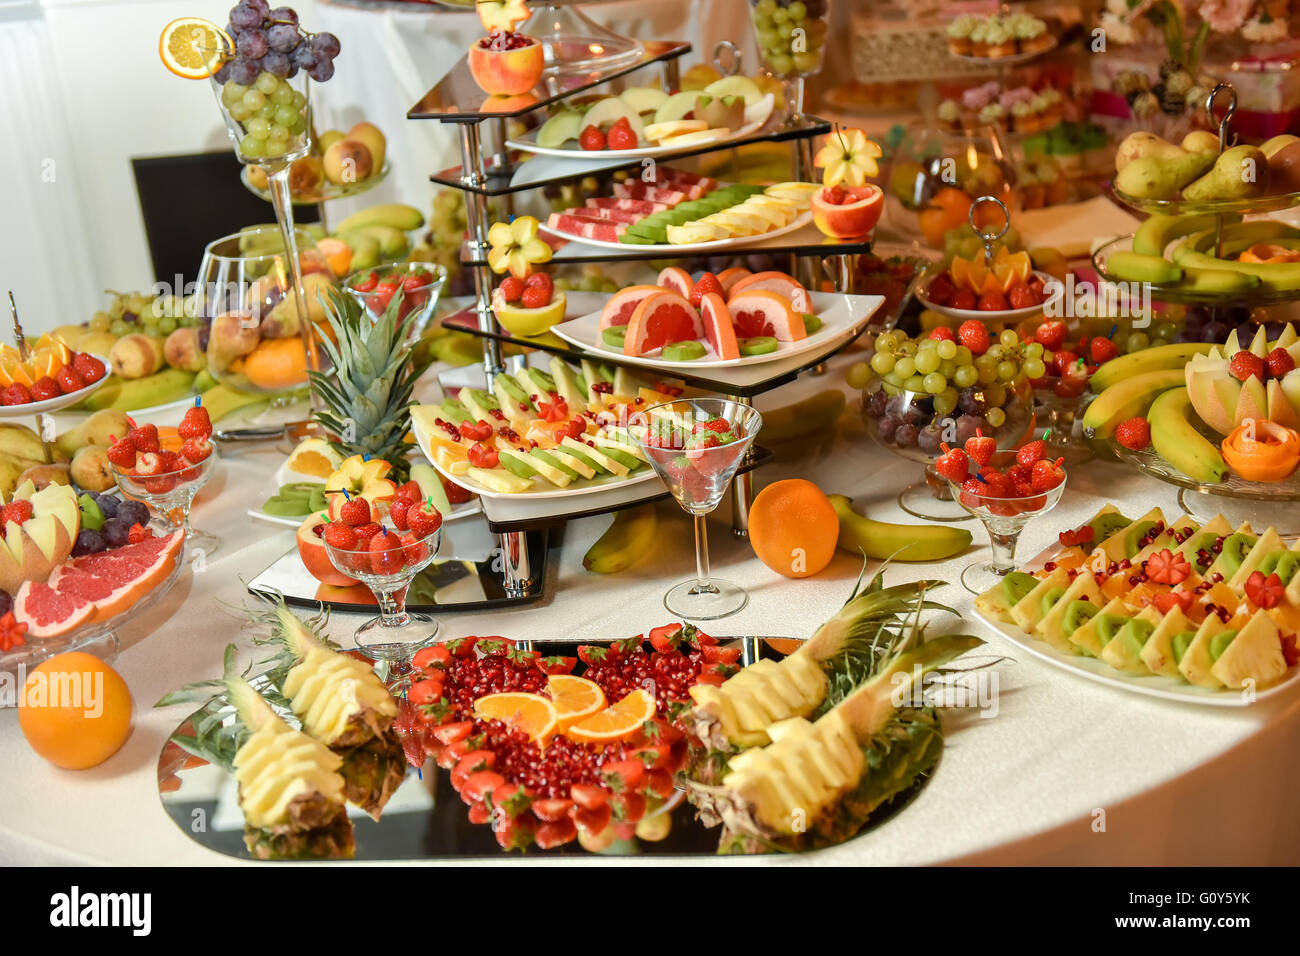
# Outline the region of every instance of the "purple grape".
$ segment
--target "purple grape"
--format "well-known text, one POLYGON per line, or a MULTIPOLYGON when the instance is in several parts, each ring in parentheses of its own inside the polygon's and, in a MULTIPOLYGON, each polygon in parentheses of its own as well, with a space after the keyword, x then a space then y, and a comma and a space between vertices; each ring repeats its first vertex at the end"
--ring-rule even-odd
POLYGON ((979 415, 962 415, 956 421, 956 442, 951 444, 964 444, 967 439, 975 436, 976 430, 985 427, 985 419, 979 415))
POLYGON ((263 19, 262 13, 242 3, 231 9, 229 19, 232 26, 240 32, 260 27, 263 19))
POLYGON ((1222 321, 1213 321, 1202 328, 1199 341, 1220 344, 1226 341, 1229 331, 1228 327, 1222 321))
POLYGON ((888 441, 892 438, 899 424, 895 419, 887 417, 879 419, 877 426, 877 430, 881 440, 888 441))
POLYGON ((231 65, 230 80, 243 86, 251 86, 256 80, 259 74, 258 63, 242 57, 237 57, 231 65))
POLYGON ((264 0, 242 0, 242 5, 246 6, 258 12, 261 17, 266 18, 270 12, 269 4, 264 0))
POLYGON ((124 522, 129 530, 130 526, 136 524, 147 525, 149 521, 149 512, 147 506, 143 503, 130 498, 121 502, 118 509, 118 519, 124 522))
POLYGON ((286 54, 292 52, 301 41, 301 35, 295 26, 288 24, 275 24, 268 29, 266 33, 267 39, 272 50, 286 54))
POLYGON ((959 393, 959 407, 962 412, 971 415, 982 414, 985 409, 985 403, 982 391, 970 386, 959 393))
POLYGON ((223 84, 229 80, 232 71, 231 66, 231 61, 225 61, 219 69, 215 72, 214 77, 217 82, 223 84))
POLYGON ((1234 324, 1241 325, 1250 323, 1252 314, 1251 310, 1248 306, 1240 305, 1229 306, 1223 319, 1229 324, 1234 324))
POLYGON ((1238 341, 1243 347, 1248 346, 1255 335, 1257 328, 1253 323, 1247 322, 1242 322, 1237 327, 1236 332, 1238 341))
POLYGON ((317 63, 317 56, 309 43, 301 43, 294 51, 291 56, 291 62, 296 66, 302 69, 310 69, 317 63))
POLYGON ((341 47, 339 40, 333 33, 323 32, 312 37, 311 44, 318 57, 333 59, 339 54, 341 47))
POLYGON ((299 68, 297 64, 290 61, 285 76, 286 78, 291 79, 297 75, 299 71, 299 68))
POLYGON ((297 13, 293 9, 286 7, 277 7, 269 11, 266 18, 273 21, 281 21, 295 25, 299 22, 297 13))
POLYGON ((237 50, 239 55, 250 60, 257 60, 264 56, 269 50, 269 45, 266 33, 259 29, 245 31, 240 34, 237 41, 237 50))
POLYGON ((919 448, 928 454, 934 455, 939 453, 941 444, 943 440, 943 430, 938 423, 932 423, 921 430, 918 434, 917 443, 919 448))
POLYGON ((262 60, 263 69, 268 72, 278 77, 284 78, 288 75, 290 67, 290 61, 287 55, 283 53, 272 51, 267 54, 262 60))
POLYGON ((899 425, 893 435, 893 439, 896 444, 901 447, 912 447, 917 444, 918 434, 918 430, 914 424, 903 423, 899 425))
POLYGON ((106 536, 100 531, 83 529, 79 533, 71 554, 75 557, 95 553, 105 550, 107 546, 106 536))
POLYGON ((889 397, 883 389, 876 389, 867 399, 867 411, 874 417, 878 418, 882 416, 888 401, 889 397))
POLYGON ((13 598, 8 592, 0 591, 0 616, 10 612, 13 606, 13 598))
POLYGON ((324 60, 319 60, 308 72, 309 76, 316 82, 326 82, 334 75, 334 68, 333 64, 329 59, 324 60))
POLYGON ((116 517, 119 509, 120 501, 115 495, 95 495, 95 500, 101 512, 106 519, 116 517))

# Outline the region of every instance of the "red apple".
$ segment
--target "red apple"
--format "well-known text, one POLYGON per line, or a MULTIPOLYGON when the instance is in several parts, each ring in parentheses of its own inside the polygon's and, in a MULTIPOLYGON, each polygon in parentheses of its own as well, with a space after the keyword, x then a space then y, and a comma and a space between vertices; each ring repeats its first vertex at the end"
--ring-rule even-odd
POLYGON ((495 95, 515 95, 527 93, 539 82, 544 68, 544 53, 542 45, 535 38, 519 34, 513 34, 514 41, 524 41, 522 45, 503 50, 490 48, 491 39, 485 38, 476 41, 471 47, 468 54, 468 64, 471 72, 478 85, 487 93, 495 95))
POLYGON ((883 192, 878 186, 868 184, 861 187, 832 186, 813 194, 811 204, 815 225, 827 236, 840 239, 854 239, 868 236, 880 219, 883 209, 883 192))
POLYGON ((357 584, 356 580, 339 572, 332 563, 322 539, 315 531, 318 526, 323 527, 325 523, 318 514, 313 514, 304 520, 298 529, 296 538, 300 558, 310 574, 323 584, 344 587, 348 587, 357 584))

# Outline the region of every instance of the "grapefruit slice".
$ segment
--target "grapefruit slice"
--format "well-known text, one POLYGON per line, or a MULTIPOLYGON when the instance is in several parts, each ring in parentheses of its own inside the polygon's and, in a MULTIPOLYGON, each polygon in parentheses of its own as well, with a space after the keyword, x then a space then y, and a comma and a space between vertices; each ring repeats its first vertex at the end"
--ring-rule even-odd
POLYGON ((777 271, 768 271, 750 275, 734 283, 728 294, 728 302, 733 297, 746 292, 763 290, 777 294, 783 297, 797 313, 812 312, 810 297, 802 285, 787 274, 777 271))
POLYGON ((678 294, 683 298, 689 299, 690 295, 694 288, 694 282, 689 273, 678 267, 666 267, 659 274, 656 281, 658 286, 678 294))
POLYGON ((646 297, 663 291, 658 285, 635 285, 623 289, 612 296, 602 311, 598 329, 600 332, 607 328, 627 325, 635 309, 646 297))
POLYGON ((661 348, 668 343, 704 338, 704 329, 699 314, 684 296, 661 290, 654 295, 645 298, 635 309, 628 324, 623 353, 633 356, 643 355, 661 348))
POLYGON ((729 294, 734 286, 741 280, 753 275, 751 271, 743 267, 731 267, 720 273, 717 277, 724 291, 724 294, 729 294))
POLYGON ((26 580, 20 587, 14 599, 13 612, 17 621, 27 625, 26 638, 42 640, 58 637, 90 620, 96 611, 91 600, 61 593, 44 582, 26 580))
POLYGON ((787 298, 779 293, 764 289, 756 289, 732 294, 727 304, 730 312, 734 333, 738 338, 771 337, 783 342, 793 342, 806 338, 806 329, 800 313, 796 312, 787 298))
POLYGON ((704 325, 705 335, 718 358, 723 360, 736 359, 741 357, 729 309, 723 297, 716 293, 708 293, 701 299, 701 319, 704 325))

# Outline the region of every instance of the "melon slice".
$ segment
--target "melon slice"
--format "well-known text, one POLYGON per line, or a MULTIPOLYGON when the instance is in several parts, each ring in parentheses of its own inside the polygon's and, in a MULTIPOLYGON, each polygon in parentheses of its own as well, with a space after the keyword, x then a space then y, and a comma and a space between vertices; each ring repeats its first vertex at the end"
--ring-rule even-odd
POLYGON ((701 300, 701 319, 704 326, 705 336, 718 359, 727 360, 740 358, 739 349, 728 306, 722 296, 716 293, 706 293, 701 300))
POLYGON ((623 289, 613 295, 602 310, 598 330, 602 331, 607 328, 627 325, 637 306, 647 297, 663 291, 662 287, 655 285, 635 285, 623 289))
POLYGON ((764 289, 756 289, 751 291, 733 292, 727 303, 730 313, 735 334, 740 338, 770 336, 782 342, 793 342, 805 338, 807 333, 801 314, 791 307, 790 301, 778 293, 764 289))
POLYGON ((628 324, 624 350, 625 354, 634 356, 647 354, 673 342, 703 338, 704 330, 699 314, 686 298, 675 293, 662 290, 646 298, 636 307, 628 324))
POLYGON ((729 297, 749 291, 763 290, 775 293, 783 297, 797 313, 812 312, 810 298, 805 288, 796 280, 785 273, 777 271, 768 271, 750 275, 734 283, 729 292, 729 297))
POLYGON ((688 300, 694 288, 694 281, 689 273, 678 267, 671 266, 663 269, 657 277, 656 284, 663 289, 667 289, 688 300))

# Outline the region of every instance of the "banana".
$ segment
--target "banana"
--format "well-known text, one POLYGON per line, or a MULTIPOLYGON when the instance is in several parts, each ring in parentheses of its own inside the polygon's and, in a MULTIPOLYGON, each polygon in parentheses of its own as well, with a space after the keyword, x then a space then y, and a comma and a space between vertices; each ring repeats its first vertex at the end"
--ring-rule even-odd
POLYGON ((404 257, 409 251, 409 244, 406 233, 399 229, 390 226, 379 224, 359 227, 356 231, 373 237, 379 242, 382 255, 387 259, 404 257))
POLYGON ((1106 257, 1105 270, 1107 277, 1128 281, 1164 284, 1175 282, 1182 278, 1182 271, 1180 267, 1160 256, 1131 251, 1117 251, 1106 257))
POLYGON ((43 464, 43 459, 35 460, 0 454, 0 499, 7 501, 17 485, 20 476, 30 468, 43 464))
MULTIPOLYGON (((1132 241, 1132 251, 1161 257, 1170 242, 1193 233, 1214 228, 1216 224, 1214 215, 1171 216, 1157 214, 1151 216, 1139 226, 1132 241)), ((1225 216, 1225 222, 1240 222, 1240 216, 1225 216)))
POLYGON ((1300 262, 1280 263, 1249 263, 1226 259, 1221 259, 1196 251, 1185 251, 1183 255, 1183 264, 1186 269, 1227 270, 1257 278, 1263 287, 1276 291, 1291 291, 1300 290, 1300 262))
POLYGON ((378 265, 382 260, 380 243, 375 237, 359 230, 349 230, 346 234, 340 233, 336 236, 346 243, 352 251, 353 255, 350 267, 355 270, 372 268, 378 265))
POLYGON ((846 406, 845 394, 839 388, 824 391, 795 403, 762 413, 763 422, 762 426, 763 444, 770 445, 802 437, 834 426, 846 406))
POLYGON ((583 565, 588 571, 605 574, 617 573, 628 569, 650 552, 655 539, 657 524, 657 517, 654 504, 646 504, 635 508, 619 511, 610 527, 591 547, 583 558, 583 565))
POLYGON ((1118 381, 1097 395, 1086 409, 1083 421, 1084 436, 1091 438, 1109 438, 1118 424, 1130 418, 1144 414, 1152 401, 1159 393, 1182 384, 1184 379, 1184 368, 1180 366, 1130 376, 1118 381))
POLYGON ((217 384, 216 380, 210 371, 205 367, 198 372, 195 376, 193 387, 195 392, 202 394, 217 384))
POLYGON ((126 380, 114 377, 82 403, 87 410, 94 411, 106 408, 114 408, 126 411, 151 407, 173 401, 192 393, 195 373, 173 368, 168 368, 140 379, 126 380))
MULTIPOLYGON (((1224 225, 1221 237, 1226 251, 1230 244, 1241 250, 1257 243, 1300 238, 1300 229, 1276 220, 1265 219, 1224 225)), ((1183 266, 1182 256, 1190 252, 1210 253, 1214 248, 1216 240, 1216 230, 1212 227, 1189 235, 1172 250, 1173 262, 1183 266)))
POLYGON ((1223 482, 1228 469, 1217 447, 1201 435, 1188 419, 1191 405, 1186 387, 1171 388, 1159 395, 1151 405, 1147 417, 1149 421, 1153 448, 1171 465, 1192 479, 1209 484, 1223 482))
POLYGON ((1256 288, 1260 285, 1260 277, 1226 269, 1207 269, 1189 266, 1184 268, 1185 281, 1182 286, 1182 290, 1218 294, 1230 294, 1243 292, 1256 288))
POLYGON ((971 544, 972 536, 969 530, 948 525, 895 524, 876 521, 854 511, 850 499, 844 495, 833 494, 828 497, 840 520, 838 548, 859 556, 864 554, 869 558, 912 562, 944 560, 963 551, 971 544))
POLYGON ((215 422, 234 411, 245 406, 264 401, 266 396, 240 391, 222 384, 218 384, 207 390, 203 395, 202 403, 209 411, 210 419, 215 422))
POLYGON ((1212 347, 1211 343, 1175 343, 1150 348, 1118 357, 1104 363, 1091 377, 1091 388, 1095 394, 1100 394, 1111 386, 1132 376, 1165 369, 1183 368, 1194 355, 1207 354, 1212 347))
POLYGON ((409 205, 398 203, 376 205, 359 211, 346 218, 336 226, 336 232, 341 233, 373 225, 388 226, 405 232, 420 228, 425 224, 425 217, 419 210, 409 205))

